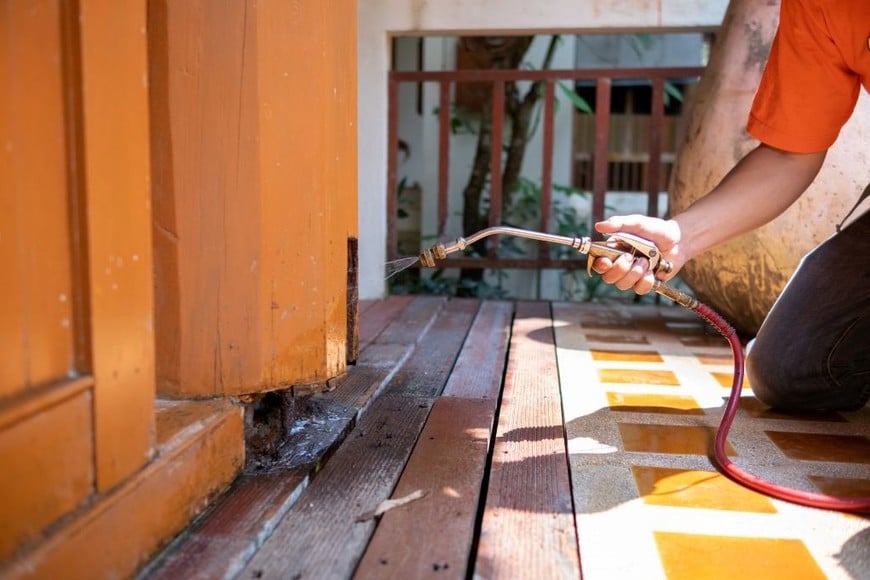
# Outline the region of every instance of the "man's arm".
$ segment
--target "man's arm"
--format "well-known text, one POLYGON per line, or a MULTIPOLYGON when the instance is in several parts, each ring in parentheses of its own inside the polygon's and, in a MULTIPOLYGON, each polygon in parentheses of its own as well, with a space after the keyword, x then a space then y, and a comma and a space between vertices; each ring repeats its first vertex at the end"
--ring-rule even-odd
MULTIPOLYGON (((601 233, 629 232, 651 240, 674 265, 672 272, 660 278, 667 279, 673 276, 687 261, 719 244, 763 225, 784 212, 810 185, 822 166, 826 152, 808 153, 789 153, 761 144, 742 159, 710 193, 693 204, 682 213, 667 221, 643 216, 616 216, 595 225, 601 233)), ((605 281, 625 290, 632 288, 639 294, 645 294, 651 290, 655 278, 645 260, 620 259, 615 262, 599 257, 593 267, 605 281)))

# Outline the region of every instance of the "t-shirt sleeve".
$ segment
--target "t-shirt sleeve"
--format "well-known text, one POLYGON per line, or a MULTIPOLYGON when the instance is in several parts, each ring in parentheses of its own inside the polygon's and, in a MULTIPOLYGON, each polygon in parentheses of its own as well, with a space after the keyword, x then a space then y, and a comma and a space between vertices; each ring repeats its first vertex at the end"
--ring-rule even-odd
POLYGON ((768 145, 791 152, 806 153, 826 150, 832 145, 854 109, 860 89, 860 78, 847 67, 827 28, 822 10, 807 0, 782 0, 779 24, 765 69, 750 112, 747 128, 749 134, 768 145))

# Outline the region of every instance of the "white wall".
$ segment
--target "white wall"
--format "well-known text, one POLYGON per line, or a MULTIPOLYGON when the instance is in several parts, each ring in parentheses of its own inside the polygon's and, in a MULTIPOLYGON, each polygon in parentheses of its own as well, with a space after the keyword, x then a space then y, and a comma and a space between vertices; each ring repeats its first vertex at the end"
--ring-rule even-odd
POLYGON ((390 37, 400 35, 499 34, 507 33, 542 34, 557 32, 570 33, 715 29, 720 24, 728 0, 591 0, 584 2, 573 0, 361 0, 358 4, 358 62, 359 94, 358 107, 359 153, 360 299, 380 298, 385 294, 384 265, 386 258, 387 82, 390 65, 390 37))

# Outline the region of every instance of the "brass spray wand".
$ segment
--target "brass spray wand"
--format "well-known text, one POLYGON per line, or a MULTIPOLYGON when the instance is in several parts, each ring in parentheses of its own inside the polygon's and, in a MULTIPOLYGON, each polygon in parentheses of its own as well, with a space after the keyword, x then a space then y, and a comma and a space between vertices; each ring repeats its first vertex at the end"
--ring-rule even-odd
MULTIPOLYGON (((418 258, 422 267, 435 267, 437 260, 445 260, 449 254, 463 250, 468 246, 484 238, 494 235, 507 235, 567 246, 591 257, 606 257, 614 261, 624 254, 647 258, 653 271, 671 272, 672 264, 662 257, 656 246, 652 242, 631 234, 623 233, 612 234, 605 242, 595 242, 589 237, 566 236, 532 231, 513 227, 497 226, 481 230, 467 237, 459 237, 451 243, 438 243, 423 251, 418 258)), ((693 311, 697 305, 697 299, 666 284, 657 279, 652 287, 654 291, 693 311)), ((591 274, 592 259, 587 264, 587 272, 591 274)))

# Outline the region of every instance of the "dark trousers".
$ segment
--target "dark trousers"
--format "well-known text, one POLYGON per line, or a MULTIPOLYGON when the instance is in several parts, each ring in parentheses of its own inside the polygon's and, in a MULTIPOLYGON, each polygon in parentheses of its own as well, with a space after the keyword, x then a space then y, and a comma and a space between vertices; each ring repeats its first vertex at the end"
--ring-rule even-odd
POLYGON ((855 410, 864 406, 870 397, 870 210, 805 256, 763 323, 749 352, 746 370, 753 392, 759 400, 778 409, 798 411, 815 410, 855 410))

